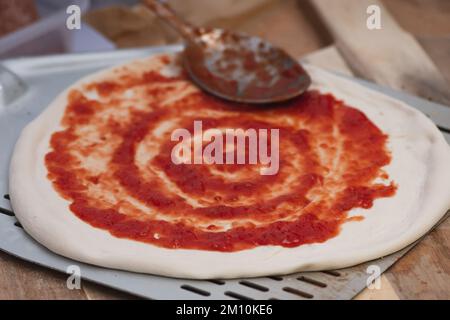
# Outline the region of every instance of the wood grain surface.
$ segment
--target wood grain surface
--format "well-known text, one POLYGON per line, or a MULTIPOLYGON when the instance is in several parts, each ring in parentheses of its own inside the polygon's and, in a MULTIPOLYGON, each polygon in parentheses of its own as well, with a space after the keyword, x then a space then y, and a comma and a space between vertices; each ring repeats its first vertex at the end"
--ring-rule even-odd
POLYGON ((450 219, 446 219, 437 229, 433 231, 415 247, 386 272, 386 276, 401 299, 442 299, 446 300, 450 299, 450 219))
POLYGON ((312 0, 312 4, 317 10, 330 31, 333 35, 336 45, 352 69, 357 75, 392 88, 405 91, 435 101, 450 105, 450 95, 449 84, 420 44, 410 33, 404 31, 379 0, 312 0), (369 30, 366 23, 368 16, 365 11, 371 5, 375 5, 381 8, 381 30, 369 30))

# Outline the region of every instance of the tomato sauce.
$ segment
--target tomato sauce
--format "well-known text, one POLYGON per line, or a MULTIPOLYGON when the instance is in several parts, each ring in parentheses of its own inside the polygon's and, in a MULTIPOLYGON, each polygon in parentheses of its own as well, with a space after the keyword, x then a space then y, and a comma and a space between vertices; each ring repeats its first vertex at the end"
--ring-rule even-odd
MULTIPOLYGON (((229 252, 269 245, 288 247, 324 242, 338 235, 343 223, 363 219, 347 214, 354 208, 371 208, 375 199, 394 196, 396 187, 383 168, 390 163, 391 157, 386 145, 389 138, 360 111, 347 105, 330 94, 312 91, 285 103, 263 107, 238 104, 217 99, 195 89, 184 74, 174 77, 164 76, 156 71, 134 71, 124 67, 109 79, 102 80, 71 91, 62 123, 64 129, 51 135, 50 152, 44 157, 49 178, 60 195, 70 202, 70 210, 79 218, 92 226, 109 232, 116 237, 130 239, 166 248, 198 249, 229 252), (170 133, 176 128, 185 128, 193 132, 193 120, 202 120, 203 128, 280 129, 280 168, 277 174, 270 176, 260 175, 256 165, 246 164, 172 164, 171 151, 176 143, 170 140, 170 133), (90 99, 87 91, 97 92, 98 99, 90 99)), ((163 58, 160 65, 170 64, 169 60, 163 58)))

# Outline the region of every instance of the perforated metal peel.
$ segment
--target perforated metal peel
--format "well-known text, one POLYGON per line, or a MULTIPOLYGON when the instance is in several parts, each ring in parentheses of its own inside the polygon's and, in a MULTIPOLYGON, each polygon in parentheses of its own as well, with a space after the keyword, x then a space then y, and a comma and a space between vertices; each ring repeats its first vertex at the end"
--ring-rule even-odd
MULTIPOLYGON (((85 264, 62 257, 51 252, 29 237, 15 218, 10 206, 8 194, 8 174, 9 160, 16 140, 22 128, 46 107, 60 91, 81 77, 100 69, 135 58, 163 52, 177 52, 182 48, 178 46, 170 46, 146 49, 128 50, 106 53, 57 56, 3 61, 3 65, 16 74, 27 87, 25 94, 10 104, 0 107, 0 143, 2 152, 0 154, 0 194, 4 195, 0 200, 0 249, 15 256, 65 273, 68 266, 75 265, 80 266, 82 278, 143 297, 154 299, 350 299, 366 287, 367 280, 370 274, 366 272, 369 265, 377 265, 382 273, 409 250, 414 244, 392 255, 354 267, 333 271, 299 273, 286 276, 278 276, 246 279, 201 281, 169 278, 108 269, 85 264)), ((450 109, 440 105, 411 96, 364 81, 352 79, 362 85, 400 99, 424 112, 434 121, 450 144, 450 109)))

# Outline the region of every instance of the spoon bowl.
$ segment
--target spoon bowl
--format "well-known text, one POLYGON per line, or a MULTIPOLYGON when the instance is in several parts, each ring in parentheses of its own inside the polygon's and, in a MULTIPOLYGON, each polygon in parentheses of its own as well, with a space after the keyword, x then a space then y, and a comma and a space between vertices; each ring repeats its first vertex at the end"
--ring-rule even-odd
POLYGON ((312 80, 300 64, 283 50, 258 37, 214 28, 196 28, 178 18, 167 4, 157 0, 144 0, 145 4, 151 8, 155 13, 166 21, 182 35, 186 43, 183 58, 183 64, 191 79, 201 88, 211 94, 227 100, 244 103, 271 103, 285 101, 301 94, 306 91, 312 80))

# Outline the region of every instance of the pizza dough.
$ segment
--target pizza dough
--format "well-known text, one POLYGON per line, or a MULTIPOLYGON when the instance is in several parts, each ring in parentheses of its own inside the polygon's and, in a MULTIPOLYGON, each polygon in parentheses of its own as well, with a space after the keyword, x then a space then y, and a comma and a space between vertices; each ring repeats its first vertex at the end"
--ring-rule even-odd
MULTIPOLYGON (((181 241, 181 248, 174 249, 121 237, 118 231, 113 235, 105 229, 105 218, 101 221, 103 228, 91 226, 101 222, 91 220, 87 223, 84 218, 74 214, 77 208, 69 207, 73 201, 68 195, 77 196, 76 183, 59 180, 60 185, 70 185, 70 192, 63 197, 54 187, 48 170, 51 137, 56 132, 62 132, 72 119, 66 117, 65 124, 61 123, 68 101, 73 98, 74 92, 81 92, 92 101, 110 98, 109 105, 118 104, 107 124, 118 132, 124 131, 120 118, 122 111, 125 120, 127 110, 145 110, 150 104, 139 99, 140 93, 124 90, 116 100, 110 97, 113 87, 104 79, 119 79, 130 82, 130 75, 152 71, 168 77, 179 75, 180 71, 173 56, 160 56, 139 60, 86 77, 66 90, 37 118, 24 129, 16 145, 10 168, 10 192, 13 209, 24 228, 32 237, 54 252, 73 259, 101 266, 168 276, 197 279, 250 277, 346 267, 387 255, 403 248, 427 232, 450 208, 450 149, 440 132, 426 116, 401 102, 314 67, 306 67, 313 80, 313 89, 332 94, 346 104, 361 111, 388 137, 387 146, 391 156, 390 162, 382 167, 388 178, 379 184, 395 183, 396 188, 394 196, 375 199, 367 208, 353 208, 348 213, 349 221, 342 224, 338 234, 324 241, 314 241, 296 246, 262 245, 236 250, 222 250, 186 249, 181 241)), ((122 193, 104 193, 94 186, 109 186, 112 191, 121 186, 117 182, 99 177, 92 177, 91 195, 102 203, 112 203, 124 212, 131 212, 134 220, 145 219, 146 207, 125 192, 122 199, 112 196, 122 193)), ((147 162, 159 152, 157 129, 150 138, 143 141, 136 150, 136 165, 144 176, 147 162)), ((181 97, 195 93, 195 87, 185 81, 165 84, 170 92, 175 85, 177 93, 164 96, 164 105, 176 104, 181 97)), ((81 151, 77 155, 80 163, 109 177, 109 172, 102 162, 96 162, 81 151)), ((97 156, 110 155, 114 139, 104 135, 103 140, 93 148, 97 156)), ((86 127, 80 143, 92 142, 98 133, 86 127)), ((89 121, 91 111, 75 106, 79 115, 89 121)), ((165 94, 144 85, 147 97, 165 94)), ((218 228, 232 228, 225 222, 218 228)), ((174 183, 164 177, 168 187, 174 183)), ((153 76, 152 81, 166 82, 153 76)), ((114 225, 115 220, 111 217, 108 225, 114 225)), ((143 119, 135 117, 136 124, 143 119)), ((148 213, 158 216, 158 211, 148 213)), ((139 238, 141 234, 135 234, 133 238, 139 238)), ((130 177, 126 174, 123 183, 130 177)), ((203 203, 193 203, 194 207, 203 203)), ((159 130, 164 132, 164 125, 159 130)))

